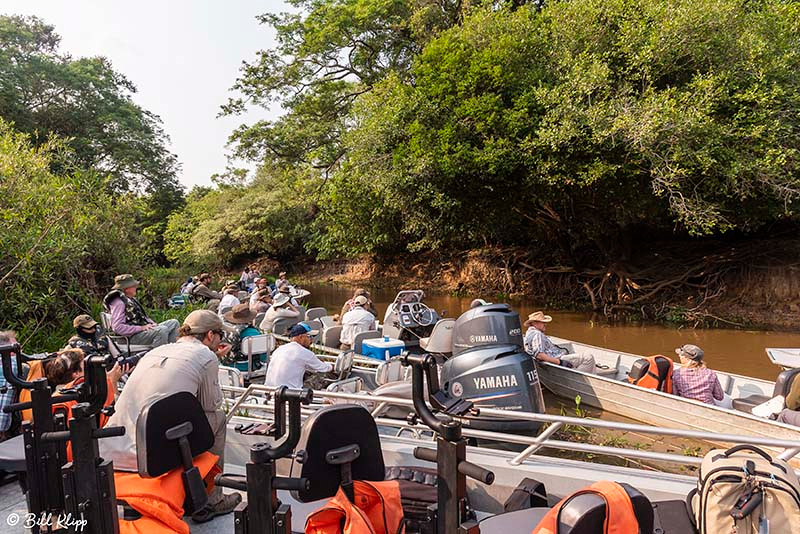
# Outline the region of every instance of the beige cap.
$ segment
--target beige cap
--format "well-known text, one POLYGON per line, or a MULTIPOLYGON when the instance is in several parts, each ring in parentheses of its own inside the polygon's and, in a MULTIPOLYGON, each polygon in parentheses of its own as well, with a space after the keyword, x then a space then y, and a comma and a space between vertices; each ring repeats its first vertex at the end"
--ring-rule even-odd
POLYGON ((536 311, 528 316, 528 319, 525 321, 524 326, 529 326, 530 323, 537 322, 548 323, 552 321, 552 316, 546 315, 541 311, 536 311))
POLYGON ((116 276, 114 280, 114 285, 111 289, 124 289, 137 286, 141 283, 130 274, 122 274, 116 276))
POLYGON ((354 305, 363 306, 367 304, 368 300, 364 295, 357 295, 353 300, 354 305))
POLYGON ((88 329, 92 328, 98 324, 92 317, 86 314, 78 316, 74 318, 73 323, 73 327, 76 328, 80 327, 88 329))
POLYGON ((215 313, 209 310, 194 310, 184 319, 183 326, 189 327, 191 334, 204 334, 210 331, 224 331, 234 333, 235 329, 225 325, 220 317, 215 313))

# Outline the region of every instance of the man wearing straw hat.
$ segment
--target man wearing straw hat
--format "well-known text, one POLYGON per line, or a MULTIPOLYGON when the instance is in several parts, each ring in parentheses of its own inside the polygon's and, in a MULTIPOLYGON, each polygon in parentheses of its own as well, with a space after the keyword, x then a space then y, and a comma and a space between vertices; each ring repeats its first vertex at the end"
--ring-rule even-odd
POLYGON ((585 372, 594 373, 596 365, 594 356, 587 354, 566 354, 566 350, 555 345, 546 334, 547 324, 552 321, 552 317, 545 314, 540 310, 529 315, 524 325, 527 329, 524 340, 525 350, 538 361, 540 361, 575 369, 585 372))
POLYGON ((297 320, 301 319, 299 310, 295 306, 291 304, 289 295, 282 293, 278 293, 275 297, 272 305, 266 313, 264 318, 259 326, 260 330, 265 333, 271 333, 273 328, 274 323, 277 319, 286 318, 297 320))
POLYGON ((169 319, 160 323, 156 323, 148 317, 143 307, 136 298, 137 289, 140 283, 130 274, 122 274, 115 277, 115 283, 111 291, 103 298, 103 304, 111 315, 112 328, 115 334, 129 338, 132 344, 147 345, 154 347, 177 341, 180 324, 176 319, 169 319))

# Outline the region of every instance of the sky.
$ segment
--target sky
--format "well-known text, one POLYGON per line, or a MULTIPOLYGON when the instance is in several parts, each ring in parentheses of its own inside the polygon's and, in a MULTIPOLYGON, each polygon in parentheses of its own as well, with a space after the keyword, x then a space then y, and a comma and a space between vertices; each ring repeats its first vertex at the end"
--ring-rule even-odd
POLYGON ((115 69, 134 83, 139 91, 132 97, 136 103, 159 116, 171 141, 170 150, 177 155, 182 167, 180 181, 189 189, 195 185, 208 185, 212 174, 224 171, 227 164, 226 138, 238 125, 276 117, 278 110, 256 110, 240 116, 217 118, 220 107, 233 94, 229 90, 235 81, 242 61, 253 61, 258 50, 274 46, 274 32, 254 19, 261 13, 287 11, 288 7, 279 0, 138 0, 134 2, 118 0, 0 0, 0 14, 35 15, 54 27, 62 38, 60 51, 76 57, 104 56, 110 59, 115 69))

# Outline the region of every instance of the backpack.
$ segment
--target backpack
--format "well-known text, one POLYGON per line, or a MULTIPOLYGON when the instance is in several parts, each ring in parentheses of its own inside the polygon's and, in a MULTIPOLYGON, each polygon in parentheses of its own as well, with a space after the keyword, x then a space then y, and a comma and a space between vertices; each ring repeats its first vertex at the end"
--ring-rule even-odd
POLYGON ((736 532, 741 533, 758 533, 761 524, 765 527, 765 532, 785 533, 800 532, 800 484, 793 470, 785 461, 771 456, 759 448, 749 445, 739 445, 727 450, 715 449, 706 454, 700 467, 698 485, 687 497, 687 506, 700 534, 710 534, 736 532))
POLYGON ((656 390, 671 394, 673 390, 672 376, 673 370, 673 360, 662 355, 656 355, 648 357, 639 359, 634 362, 628 374, 628 382, 638 386, 656 390))
POLYGON ((558 534, 564 532, 575 534, 634 534, 653 532, 654 517, 652 505, 646 497, 629 485, 608 481, 598 481, 587 487, 567 496, 549 510, 531 534, 558 534))

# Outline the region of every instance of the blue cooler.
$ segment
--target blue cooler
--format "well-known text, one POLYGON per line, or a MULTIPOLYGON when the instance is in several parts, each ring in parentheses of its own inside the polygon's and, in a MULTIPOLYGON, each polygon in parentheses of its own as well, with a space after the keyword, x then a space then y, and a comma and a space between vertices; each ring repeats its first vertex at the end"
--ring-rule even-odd
POLYGON ((368 357, 381 360, 387 360, 394 356, 399 356, 405 347, 404 341, 396 339, 392 339, 387 336, 380 338, 367 339, 362 342, 362 354, 368 357))

